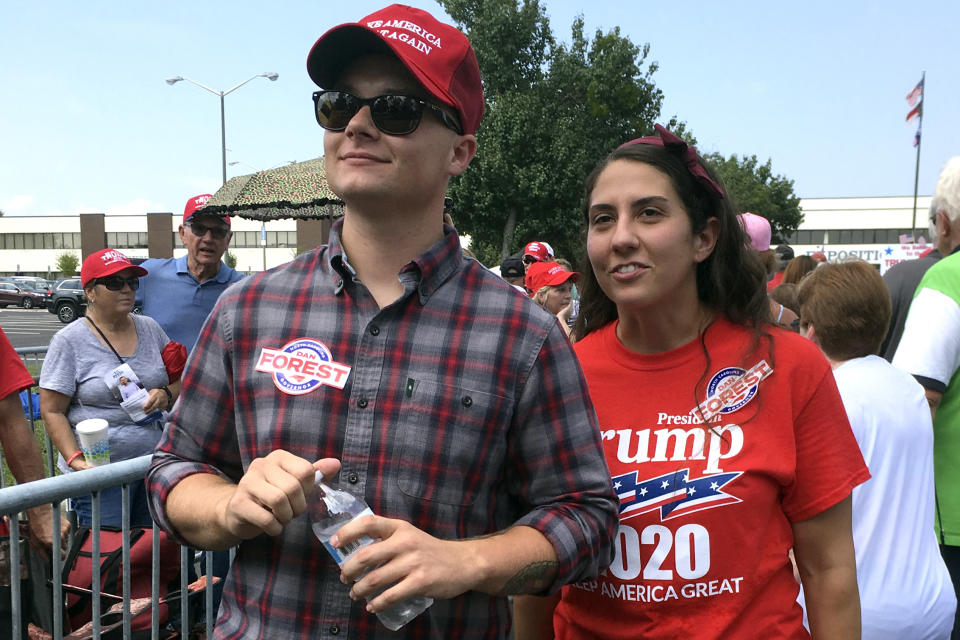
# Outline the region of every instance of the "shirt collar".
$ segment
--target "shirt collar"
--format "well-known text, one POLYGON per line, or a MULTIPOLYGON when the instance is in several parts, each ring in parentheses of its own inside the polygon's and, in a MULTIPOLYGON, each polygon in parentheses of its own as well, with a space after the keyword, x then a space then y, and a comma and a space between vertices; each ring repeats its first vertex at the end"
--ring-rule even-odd
MULTIPOLYGON (((213 277, 203 282, 214 281, 220 283, 224 283, 229 281, 230 273, 229 274, 230 269, 221 259, 217 274, 213 277)), ((175 259, 176 272, 179 274, 186 274, 193 275, 189 271, 187 264, 187 256, 185 255, 175 259)))
MULTIPOLYGON (((400 274, 414 272, 419 275, 418 294, 422 304, 447 280, 456 272, 462 260, 462 253, 458 234, 452 226, 444 224, 442 238, 425 252, 409 262, 401 269, 400 274)), ((351 279, 357 274, 349 264, 341 242, 340 233, 344 221, 341 217, 331 227, 328 244, 329 259, 332 268, 336 270, 342 280, 351 279)), ((337 294, 343 289, 342 281, 337 284, 337 294)))

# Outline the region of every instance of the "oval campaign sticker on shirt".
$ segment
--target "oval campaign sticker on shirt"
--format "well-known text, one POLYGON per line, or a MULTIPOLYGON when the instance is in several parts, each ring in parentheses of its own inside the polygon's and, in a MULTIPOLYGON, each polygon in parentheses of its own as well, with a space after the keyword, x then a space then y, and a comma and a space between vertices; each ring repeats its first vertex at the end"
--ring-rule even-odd
POLYGON ((277 349, 263 347, 257 359, 255 370, 272 374, 275 386, 283 392, 292 395, 302 395, 310 392, 323 384, 343 390, 352 367, 334 361, 328 348, 320 341, 310 338, 298 338, 277 349))

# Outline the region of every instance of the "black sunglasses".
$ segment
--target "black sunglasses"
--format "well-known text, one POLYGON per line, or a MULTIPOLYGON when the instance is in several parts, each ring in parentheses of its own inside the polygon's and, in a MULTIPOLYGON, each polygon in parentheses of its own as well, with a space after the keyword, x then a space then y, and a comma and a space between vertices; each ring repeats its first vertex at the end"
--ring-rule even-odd
POLYGON ((463 130, 453 117, 435 105, 413 96, 388 94, 367 98, 361 98, 344 91, 320 91, 312 93, 315 106, 315 114, 318 124, 326 130, 335 131, 343 131, 354 116, 365 106, 369 106, 373 122, 380 131, 392 135, 406 135, 416 130, 420 123, 425 106, 436 113, 445 126, 462 136, 463 130))
POLYGON ((194 235, 201 238, 209 231, 214 239, 223 239, 229 232, 229 228, 220 226, 204 226, 193 222, 189 222, 188 225, 194 235))
POLYGON ((121 291, 126 284, 134 291, 138 290, 139 286, 139 277, 131 277, 125 278, 118 276, 110 276, 103 278, 99 278, 95 280, 95 284, 101 284, 111 291, 121 291))

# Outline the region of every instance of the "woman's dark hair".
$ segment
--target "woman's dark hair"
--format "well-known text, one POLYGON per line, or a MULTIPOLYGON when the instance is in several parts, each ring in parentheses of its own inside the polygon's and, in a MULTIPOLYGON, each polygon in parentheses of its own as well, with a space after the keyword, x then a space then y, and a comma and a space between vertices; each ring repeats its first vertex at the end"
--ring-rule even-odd
MULTIPOLYGON (((755 252, 750 249, 747 236, 739 222, 735 208, 729 195, 719 198, 708 191, 690 172, 682 159, 676 154, 662 147, 646 144, 633 144, 615 149, 590 173, 585 184, 584 223, 588 225, 588 214, 592 192, 602 171, 614 161, 625 160, 647 164, 665 173, 680 198, 690 219, 693 234, 701 232, 711 217, 716 218, 719 225, 716 244, 710 255, 696 267, 696 282, 698 299, 713 310, 722 313, 732 322, 760 330, 760 324, 769 319, 769 306, 765 292, 766 271, 755 252)), ((616 306, 601 289, 587 255, 583 262, 579 287, 581 294, 580 310, 573 331, 574 338, 578 340, 618 318, 616 306)), ((716 184, 722 184, 710 167, 701 160, 701 164, 716 184)))

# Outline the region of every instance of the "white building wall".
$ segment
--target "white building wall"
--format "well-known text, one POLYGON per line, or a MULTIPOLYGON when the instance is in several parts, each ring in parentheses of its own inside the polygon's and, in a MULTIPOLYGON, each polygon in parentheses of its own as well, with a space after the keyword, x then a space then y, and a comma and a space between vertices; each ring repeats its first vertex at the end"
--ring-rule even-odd
MULTIPOLYGON (((9 275, 20 272, 44 274, 57 271, 56 262, 61 253, 70 252, 81 259, 81 251, 79 247, 72 249, 4 249, 0 243, 0 275, 9 275)), ((27 233, 80 233, 80 216, 0 216, 0 234, 27 233)), ((244 272, 262 271, 266 262, 266 268, 271 268, 289 261, 296 255, 296 246, 291 247, 243 248, 231 247, 230 252, 237 256, 237 269, 244 272)), ((122 215, 118 216, 104 216, 105 233, 126 232, 147 232, 147 215, 122 215)), ((231 230, 255 232, 259 235, 261 231, 261 222, 239 218, 232 218, 231 230)), ((265 231, 296 231, 296 220, 279 220, 265 223, 265 231)), ((122 248, 125 254, 133 258, 148 258, 148 248, 122 248)), ((182 217, 175 214, 172 218, 171 233, 177 233, 182 217)), ((174 256, 179 257, 186 254, 185 248, 174 246, 174 256)))
MULTIPOLYGON (((828 230, 830 238, 824 244, 793 244, 795 254, 800 255, 823 251, 830 260, 859 257, 876 265, 882 272, 899 261, 915 257, 930 247, 926 243, 916 244, 887 243, 855 244, 839 242, 839 231, 853 229, 909 229, 913 227, 913 196, 908 196, 856 198, 804 198, 799 202, 805 218, 798 230, 828 230)), ((43 273, 55 269, 57 256, 68 249, 6 250, 0 242, 0 275, 12 274, 18 271, 43 273)), ((0 219, 0 234, 58 232, 80 233, 80 216, 40 216, 32 217, 4 216, 0 219)), ((237 257, 237 269, 244 272, 253 272, 283 264, 295 257, 296 247, 239 247, 232 244, 230 251, 237 257)), ((105 216, 105 232, 147 232, 146 215, 105 216)), ((921 231, 928 227, 928 212, 931 196, 921 196, 917 198, 916 225, 921 231)), ((261 222, 233 217, 232 231, 261 232, 261 222)), ((296 220, 281 220, 265 223, 266 231, 296 231, 296 220)), ((133 257, 147 257, 147 249, 123 248, 124 252, 133 257)), ((181 215, 173 215, 171 232, 176 232, 181 221, 181 215)), ((174 254, 178 258, 186 253, 185 249, 175 247, 174 254)), ((71 250, 80 258, 80 247, 71 250)))
POLYGON ((830 262, 856 257, 865 260, 877 266, 881 274, 898 262, 918 257, 933 247, 929 242, 928 221, 929 206, 933 196, 917 196, 915 225, 918 230, 916 242, 858 243, 840 243, 838 231, 853 229, 897 229, 906 230, 914 228, 914 202, 912 196, 899 197, 847 198, 801 198, 800 205, 805 218, 798 230, 828 230, 827 242, 820 244, 792 244, 796 255, 811 254, 822 251, 830 262))

